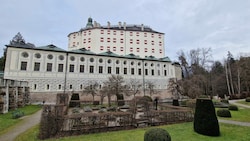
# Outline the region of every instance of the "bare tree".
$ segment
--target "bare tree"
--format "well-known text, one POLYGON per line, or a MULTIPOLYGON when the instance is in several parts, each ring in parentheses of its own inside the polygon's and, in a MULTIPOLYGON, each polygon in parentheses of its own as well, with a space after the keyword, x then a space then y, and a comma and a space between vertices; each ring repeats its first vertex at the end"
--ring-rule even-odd
POLYGON ((158 92, 155 85, 152 81, 148 81, 146 82, 148 93, 149 91, 149 94, 152 98, 152 95, 159 93, 159 90, 158 92))
POLYGON ((129 83, 127 83, 125 87, 125 91, 127 95, 133 95, 134 97, 138 94, 140 93, 140 88, 141 90, 142 84, 140 83, 141 82, 135 79, 130 79, 129 83))
POLYGON ((94 103, 94 98, 97 94, 98 92, 98 88, 99 84, 95 81, 89 81, 88 84, 84 89, 84 93, 89 94, 92 96, 92 99, 94 103))
POLYGON ((106 94, 108 96, 109 106, 111 106, 110 101, 111 101, 111 97, 112 95, 116 95, 117 99, 117 101, 119 100, 123 100, 123 95, 125 86, 124 84, 124 80, 122 76, 118 75, 111 75, 108 79, 108 81, 104 82, 104 86, 102 92, 106 94))

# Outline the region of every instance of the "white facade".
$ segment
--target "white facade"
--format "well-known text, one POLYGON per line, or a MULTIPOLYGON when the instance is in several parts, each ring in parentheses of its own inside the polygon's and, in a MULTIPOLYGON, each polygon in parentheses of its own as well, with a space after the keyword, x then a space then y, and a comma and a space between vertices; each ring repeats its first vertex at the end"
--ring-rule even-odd
POLYGON ((152 58, 153 59, 132 58, 128 56, 113 56, 108 54, 92 54, 63 51, 53 51, 49 48, 57 48, 54 46, 48 46, 48 49, 32 48, 34 49, 9 46, 7 48, 7 53, 4 77, 6 79, 10 79, 29 82, 30 90, 32 92, 47 92, 51 91, 55 92, 63 92, 65 87, 65 91, 82 91, 89 82, 93 80, 99 82, 100 86, 112 74, 122 75, 126 81, 134 79, 147 82, 148 81, 154 82, 157 89, 166 90, 169 78, 176 78, 176 66, 174 65, 168 60, 152 58))
POLYGON ((94 26, 92 23, 92 19, 89 17, 86 28, 84 28, 79 31, 68 34, 68 50, 74 50, 84 48, 96 53, 102 53, 100 52, 110 51, 120 55, 124 55, 132 53, 141 57, 152 56, 156 56, 160 58, 165 56, 164 51, 165 53, 164 46, 164 33, 162 33, 152 30, 150 27, 142 25, 126 25, 126 22, 122 25, 119 21, 118 25, 111 26, 109 22, 107 26, 101 26, 95 22, 94 26))

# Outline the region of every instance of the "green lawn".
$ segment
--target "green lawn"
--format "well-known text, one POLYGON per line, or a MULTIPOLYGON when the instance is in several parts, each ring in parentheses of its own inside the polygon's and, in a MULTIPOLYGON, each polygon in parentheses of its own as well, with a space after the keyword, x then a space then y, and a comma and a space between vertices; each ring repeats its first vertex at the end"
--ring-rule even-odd
MULTIPOLYGON (((250 127, 246 127, 238 126, 227 124, 220 124, 220 128, 221 136, 217 137, 211 137, 198 134, 197 133, 193 131, 193 124, 194 123, 191 122, 187 123, 177 124, 162 126, 158 127, 161 128, 165 129, 170 133, 172 140, 173 141, 227 141, 231 140, 236 141, 249 141, 250 139, 250 127)), ((57 139, 53 139, 47 140, 45 141, 77 141, 81 140, 92 141, 143 141, 144 134, 145 132, 148 128, 139 128, 141 129, 128 130, 103 133, 90 134, 86 135, 74 136, 57 139)), ((34 127, 18 137, 15 141, 38 141, 37 137, 36 137, 38 133, 38 126, 34 127)), ((152 127, 150 128, 154 128, 156 127, 152 127)))
MULTIPOLYGON (((6 132, 12 128, 12 126, 22 121, 21 119, 12 119, 12 116, 13 110, 9 111, 8 113, 4 114, 0 114, 0 135, 6 132)), ((35 105, 30 105, 20 108, 18 108, 18 110, 24 112, 25 115, 29 115, 34 113, 40 109, 41 109, 41 106, 35 105)))
POLYGON ((246 102, 245 100, 244 101, 240 101, 236 102, 238 103, 250 106, 250 102, 246 102))
MULTIPOLYGON (((232 116, 231 118, 226 118, 218 117, 219 119, 230 120, 239 121, 246 122, 250 122, 250 117, 249 119, 250 115, 250 109, 240 109, 237 111, 230 111, 232 116)), ((217 108, 216 108, 217 110, 219 109, 217 108)))

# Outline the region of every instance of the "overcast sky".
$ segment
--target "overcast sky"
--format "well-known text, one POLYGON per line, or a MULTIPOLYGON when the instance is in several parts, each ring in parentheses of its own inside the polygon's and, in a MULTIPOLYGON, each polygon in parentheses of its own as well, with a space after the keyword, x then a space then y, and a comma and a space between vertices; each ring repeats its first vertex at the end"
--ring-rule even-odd
POLYGON ((87 20, 90 17, 102 25, 107 25, 107 20, 113 25, 117 25, 119 21, 129 24, 142 24, 147 25, 157 31, 165 33, 165 44, 166 56, 169 56, 172 61, 177 60, 177 52, 181 50, 186 52, 192 49, 201 48, 211 48, 214 60, 221 60, 226 57, 228 50, 236 57, 241 53, 246 53, 250 54, 250 0, 0 0, 0 48, 1 46, 0 55, 2 56, 5 45, 20 31, 25 40, 38 46, 43 46, 51 43, 63 49, 67 50, 68 39, 67 35, 72 32, 77 31, 81 28, 86 26, 87 20))

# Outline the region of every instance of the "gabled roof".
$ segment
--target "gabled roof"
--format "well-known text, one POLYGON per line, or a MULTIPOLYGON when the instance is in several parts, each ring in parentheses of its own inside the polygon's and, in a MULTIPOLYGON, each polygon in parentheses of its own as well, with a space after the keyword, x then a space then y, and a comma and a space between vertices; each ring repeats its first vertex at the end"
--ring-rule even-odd
POLYGON ((66 51, 52 44, 49 45, 45 46, 37 47, 37 49, 45 50, 54 51, 66 51))
POLYGON ((168 57, 163 57, 165 58, 161 58, 158 60, 164 61, 171 62, 170 58, 168 57))
POLYGON ((131 54, 125 55, 125 57, 130 58, 140 58, 140 57, 132 53, 131 54))
POLYGON ((100 55, 109 56, 120 57, 120 55, 118 55, 110 51, 105 52, 98 54, 100 55))
POLYGON ((155 56, 149 55, 151 56, 146 56, 145 59, 148 60, 160 60, 154 57, 155 56))
POLYGON ((91 51, 84 48, 82 48, 80 49, 68 51, 69 52, 77 53, 90 54, 94 54, 96 53, 92 52, 91 51))

